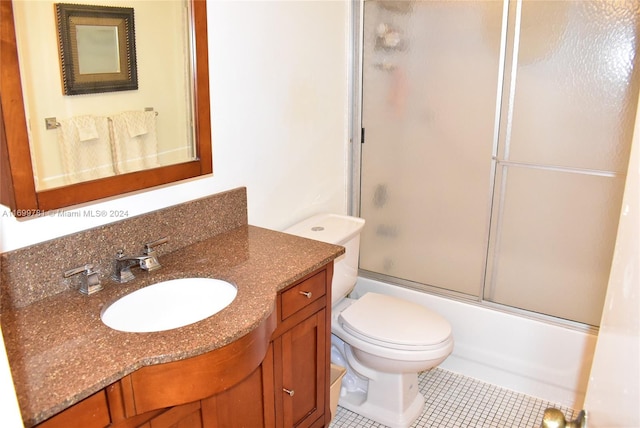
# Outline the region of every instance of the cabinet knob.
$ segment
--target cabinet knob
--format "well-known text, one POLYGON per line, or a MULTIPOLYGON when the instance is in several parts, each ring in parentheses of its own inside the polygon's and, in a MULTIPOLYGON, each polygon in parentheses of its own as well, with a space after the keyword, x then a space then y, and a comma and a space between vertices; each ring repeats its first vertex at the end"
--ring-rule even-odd
POLYGON ((289 396, 293 396, 295 392, 294 390, 290 390, 285 388, 283 388, 283 391, 289 395, 289 396))
POLYGON ((300 291, 299 293, 302 295, 306 296, 309 300, 312 296, 312 293, 310 292, 300 291))

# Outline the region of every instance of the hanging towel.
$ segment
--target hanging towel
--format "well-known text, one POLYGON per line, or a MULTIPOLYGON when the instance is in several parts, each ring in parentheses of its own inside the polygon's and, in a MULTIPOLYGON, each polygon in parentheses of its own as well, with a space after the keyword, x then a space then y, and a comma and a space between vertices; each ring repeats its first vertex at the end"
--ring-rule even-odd
POLYGON ((108 121, 106 117, 98 117, 90 115, 84 115, 60 120, 58 130, 58 143, 61 149, 63 166, 66 184, 71 184, 115 175, 111 145, 110 141, 108 121))
POLYGON ((110 116, 110 127, 116 173, 121 174, 160 166, 158 160, 158 147, 156 135, 156 113, 152 111, 129 111, 110 116))
POLYGON ((143 135, 148 133, 147 123, 147 117, 149 112, 139 111, 135 111, 131 112, 128 112, 124 117, 129 135, 129 137, 135 137, 143 135))
POLYGON ((89 115, 83 116, 78 116, 71 119, 71 121, 75 126, 77 128, 79 140, 83 142, 99 138, 99 134, 97 128, 94 117, 89 115))

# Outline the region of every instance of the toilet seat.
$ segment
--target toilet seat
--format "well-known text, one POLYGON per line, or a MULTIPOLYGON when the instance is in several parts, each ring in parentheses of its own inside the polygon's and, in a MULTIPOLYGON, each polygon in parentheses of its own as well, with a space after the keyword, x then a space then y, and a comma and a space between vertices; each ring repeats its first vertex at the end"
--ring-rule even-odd
POLYGON ((451 334, 450 324, 441 316, 418 304, 390 296, 376 293, 367 293, 340 312, 338 319, 345 332, 371 344, 391 349, 415 351, 426 351, 433 350, 449 345, 451 334))

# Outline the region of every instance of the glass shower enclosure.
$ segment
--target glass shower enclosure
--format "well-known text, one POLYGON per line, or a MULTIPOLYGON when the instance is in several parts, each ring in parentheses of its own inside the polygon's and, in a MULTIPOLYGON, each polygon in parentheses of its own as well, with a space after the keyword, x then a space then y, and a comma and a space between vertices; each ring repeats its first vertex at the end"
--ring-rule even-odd
POLYGON ((365 273, 399 284, 594 326, 599 324, 611 263, 638 98, 638 37, 640 33, 640 7, 637 2, 508 0, 502 1, 369 1, 364 1, 362 53, 362 123, 364 138, 361 145, 360 214, 367 221, 361 240, 360 269, 365 273))

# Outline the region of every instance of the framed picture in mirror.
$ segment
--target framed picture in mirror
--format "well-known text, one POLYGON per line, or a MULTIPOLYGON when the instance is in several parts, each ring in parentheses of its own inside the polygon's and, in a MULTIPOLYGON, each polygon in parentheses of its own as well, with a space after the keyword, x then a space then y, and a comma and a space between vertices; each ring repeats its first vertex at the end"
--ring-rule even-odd
POLYGON ((131 90, 138 90, 135 40, 134 8, 57 3, 55 7, 63 94, 72 95, 131 90))

